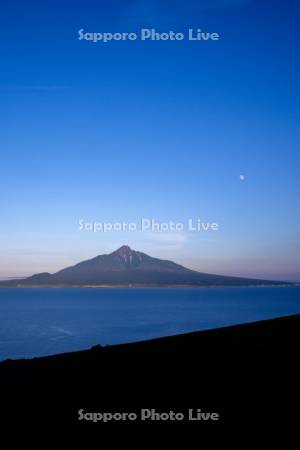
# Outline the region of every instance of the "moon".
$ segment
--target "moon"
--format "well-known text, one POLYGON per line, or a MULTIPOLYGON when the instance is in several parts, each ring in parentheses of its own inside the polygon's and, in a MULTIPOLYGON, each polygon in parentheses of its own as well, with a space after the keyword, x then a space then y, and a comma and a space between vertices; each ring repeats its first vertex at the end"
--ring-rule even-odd
POLYGON ((242 175, 242 173, 239 177, 239 178, 241 181, 245 181, 245 175, 242 175))

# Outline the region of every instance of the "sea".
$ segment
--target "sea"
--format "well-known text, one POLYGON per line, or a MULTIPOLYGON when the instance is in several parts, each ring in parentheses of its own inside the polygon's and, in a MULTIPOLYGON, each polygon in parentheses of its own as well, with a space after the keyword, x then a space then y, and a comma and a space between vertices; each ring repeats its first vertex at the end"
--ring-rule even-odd
POLYGON ((296 314, 300 314, 300 287, 289 287, 183 288, 0 288, 0 360, 37 357, 86 349, 96 345, 107 345, 125 343, 238 324, 296 314))

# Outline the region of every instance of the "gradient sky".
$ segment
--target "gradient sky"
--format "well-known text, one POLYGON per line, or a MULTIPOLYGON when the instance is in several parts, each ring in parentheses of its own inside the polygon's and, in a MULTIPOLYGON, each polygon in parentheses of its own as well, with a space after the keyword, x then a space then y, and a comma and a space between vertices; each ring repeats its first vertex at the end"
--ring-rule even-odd
POLYGON ((1 4, 0 31, 1 68, 0 75, 0 278, 24 276, 43 271, 52 272, 80 260, 112 251, 124 243, 157 257, 171 259, 197 270, 226 274, 300 281, 299 182, 299 17, 299 1, 255 0, 174 0, 46 1, 12 1, 1 4), (152 217, 159 221, 185 221, 191 217, 221 224, 219 232, 145 233, 91 233, 79 231, 79 219, 94 222, 138 221, 143 217, 152 217), (219 42, 117 42, 93 44, 76 39, 79 28, 94 32, 111 31, 136 31, 145 27, 154 27, 159 31, 184 31, 199 27, 206 31, 221 33, 219 42))

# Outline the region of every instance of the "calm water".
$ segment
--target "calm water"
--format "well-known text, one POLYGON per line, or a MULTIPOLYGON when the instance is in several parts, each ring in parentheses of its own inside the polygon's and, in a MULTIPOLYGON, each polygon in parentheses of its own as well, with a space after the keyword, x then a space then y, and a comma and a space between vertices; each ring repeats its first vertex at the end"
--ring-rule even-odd
POLYGON ((42 288, 29 289, 0 289, 0 359, 28 357, 85 349, 97 344, 110 344, 134 341, 239 323, 300 313, 300 287, 288 288, 225 288, 175 289, 69 289, 42 288))

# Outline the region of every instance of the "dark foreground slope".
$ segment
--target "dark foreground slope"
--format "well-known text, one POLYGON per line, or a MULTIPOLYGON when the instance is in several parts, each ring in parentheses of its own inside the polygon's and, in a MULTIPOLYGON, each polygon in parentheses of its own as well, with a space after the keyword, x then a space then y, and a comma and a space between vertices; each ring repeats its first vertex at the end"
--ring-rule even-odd
MULTIPOLYGON (((154 408, 158 411, 181 411, 186 413, 189 407, 204 411, 220 413, 220 423, 236 424, 241 422, 252 424, 273 420, 287 420, 291 423, 295 418, 291 409, 299 400, 298 382, 299 378, 298 353, 300 315, 285 318, 195 333, 131 344, 108 347, 96 347, 91 350, 31 360, 7 361, 0 364, 0 371, 2 394, 1 412, 5 411, 6 418, 10 417, 9 410, 23 420, 46 421, 50 423, 67 422, 79 423, 77 419, 79 409, 95 412, 111 411, 138 412, 142 408, 154 408)), ((217 422, 211 423, 204 426, 217 426, 217 422)))

